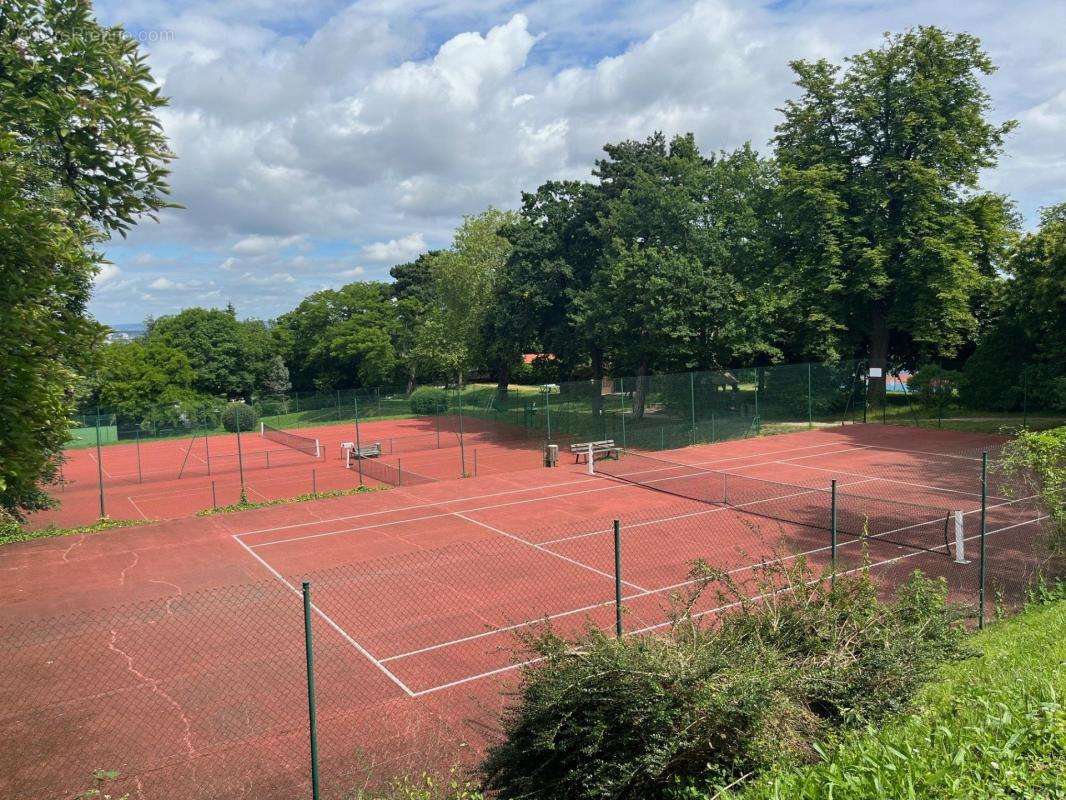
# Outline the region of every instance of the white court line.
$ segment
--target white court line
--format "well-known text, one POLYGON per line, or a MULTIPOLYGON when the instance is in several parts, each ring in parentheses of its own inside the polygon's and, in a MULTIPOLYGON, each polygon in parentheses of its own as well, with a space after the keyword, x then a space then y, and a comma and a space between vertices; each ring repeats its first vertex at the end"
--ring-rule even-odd
MULTIPOLYGON (((95 463, 100 464, 100 468, 103 474, 108 478, 115 479, 124 477, 128 477, 125 475, 121 475, 117 476, 113 475, 107 470, 106 466, 103 466, 102 462, 97 459, 95 452, 91 451, 89 453, 90 459, 95 463)), ((131 475, 135 473, 130 473, 131 475)))
MULTIPOLYGON (((813 466, 796 464, 789 465, 804 469, 860 477, 867 477, 876 480, 940 492, 968 495, 974 497, 981 497, 981 492, 973 492, 917 483, 886 478, 879 476, 871 476, 861 473, 845 472, 838 469, 834 470, 813 466)), ((990 495, 988 495, 989 499, 1008 499, 990 495)), ((741 466, 736 468, 738 471, 746 467, 741 466)), ((784 464, 787 462, 779 462, 784 464)))
POLYGON ((142 516, 144 520, 148 521, 149 518, 143 511, 136 502, 132 496, 127 496, 127 499, 137 512, 142 516))
MULTIPOLYGON (((541 545, 529 541, 488 524, 468 517, 459 512, 455 512, 455 516, 482 527, 551 556, 555 557, 589 571, 607 578, 613 582, 616 578, 613 574, 605 572, 566 556, 552 551, 541 545)), ((623 580, 622 583, 640 591, 648 591, 637 585, 623 580)))
MULTIPOLYGON (((383 658, 383 662, 399 659, 440 649, 532 625, 542 621, 560 618, 614 604, 614 599, 582 607, 572 609, 501 627, 383 658)), ((690 585, 699 579, 691 579, 677 583, 640 592, 623 597, 624 601, 673 590, 690 585)), ((828 545, 793 554, 778 560, 784 562, 800 557, 830 550, 832 545, 828 545)), ((870 536, 866 539, 876 539, 928 524, 927 520, 880 534, 870 536)), ((689 515, 678 516, 624 526, 624 530, 642 525, 650 525, 675 520, 689 515)), ((862 538, 853 537, 838 543, 838 549, 863 542, 862 538)), ((988 510, 1035 498, 1031 496, 989 507, 988 510)), ((701 513, 707 514, 733 510, 739 507, 722 507, 701 513)), ((727 572, 729 574, 749 569, 752 565, 746 565, 727 572)), ((592 534, 581 534, 586 536, 613 530, 608 529, 592 534)), ((966 515, 980 512, 974 511, 962 512, 966 515)), ((750 505, 764 501, 753 501, 750 505)), ((895 544, 886 540, 885 544, 895 544)), ((794 523, 805 527, 802 523, 794 523)))
MULTIPOLYGON (((581 480, 566 481, 516 489, 512 489, 432 502, 424 502, 382 511, 366 512, 318 520, 295 523, 240 532, 237 536, 248 536, 253 534, 266 533, 331 523, 410 510, 447 505, 513 494, 595 482, 586 478, 581 480)), ((757 453, 697 463, 701 465, 769 456, 774 456, 785 453, 818 448, 835 447, 846 444, 845 442, 831 442, 757 453)))
MULTIPOLYGON (((414 692, 365 648, 357 642, 342 628, 312 602, 311 608, 331 627, 345 640, 409 696, 415 696, 414 692)), ((268 563, 249 548, 235 536, 231 537, 278 580, 296 595, 302 597, 302 591, 298 589, 268 563)))
MULTIPOLYGON (((467 514, 538 502, 546 502, 586 494, 620 490, 636 484, 613 481, 606 483, 592 479, 587 479, 568 483, 580 485, 592 483, 597 484, 595 488, 501 503, 492 504, 463 510, 461 513, 467 514)), ((277 545, 363 531, 376 528, 454 516, 461 512, 444 511, 418 517, 334 530, 260 543, 251 546, 257 549, 277 545)), ((420 504, 390 511, 374 512, 355 516, 371 516, 392 513, 396 511, 440 506, 458 501, 447 501, 434 503, 420 504)), ((285 526, 279 529, 310 527, 319 524, 317 521, 285 526)), ((646 472, 662 471, 679 467, 691 467, 695 465, 681 464, 643 471, 646 472)), ((774 464, 778 461, 769 461, 764 464, 774 464)), ((234 535, 246 536, 253 532, 234 535)))
MULTIPOLYGON (((653 525, 735 509, 740 509, 750 506, 817 493, 825 494, 829 489, 817 487, 809 487, 800 492, 763 499, 737 505, 721 505, 711 509, 707 509, 651 520, 639 522, 626 523, 622 526, 627 531, 633 528, 653 525)), ((613 532, 613 527, 547 541, 539 543, 546 546, 562 542, 613 532)), ((838 484, 842 487, 853 486, 877 480, 874 477, 838 484)), ((655 482, 665 482, 676 478, 663 478, 655 482)), ((704 502, 696 499, 692 502, 704 502)))
MULTIPOLYGON (((446 683, 415 692, 413 697, 419 697, 520 668, 544 660, 539 658, 512 664, 486 672, 468 676, 446 683)), ((930 555, 922 550, 861 566, 838 574, 847 575, 865 569, 880 567, 920 555, 930 555)), ((992 531, 988 531, 987 535, 1003 532, 1025 525, 1037 523, 1049 517, 1044 516, 1021 522, 992 531)), ((742 600, 692 615, 696 618, 736 607, 742 600)), ((626 632, 627 636, 637 635, 670 625, 670 621, 632 631, 626 632)), ((759 564, 753 564, 731 570, 729 574, 740 571, 750 570, 759 564)), ((768 595, 762 595, 745 599, 745 601, 755 600, 768 595)), ((613 605, 613 600, 604 602, 604 605, 613 605)), ((980 538, 979 533, 966 539, 980 538)), ((794 559, 803 553, 787 557, 794 559)), ((542 620, 537 620, 526 624, 534 624, 542 620)), ((809 583, 813 583, 822 578, 816 578, 809 583)))

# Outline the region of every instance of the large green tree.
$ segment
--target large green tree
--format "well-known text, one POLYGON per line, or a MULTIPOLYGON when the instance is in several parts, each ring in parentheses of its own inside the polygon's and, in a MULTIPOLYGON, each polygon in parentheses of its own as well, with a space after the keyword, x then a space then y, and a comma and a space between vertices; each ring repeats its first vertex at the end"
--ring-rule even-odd
POLYGON ((1023 237, 1006 267, 1006 278, 989 311, 990 322, 979 338, 976 350, 966 363, 963 390, 967 400, 982 408, 1017 410, 1023 408, 1066 409, 1066 202, 1043 210, 1039 229, 1023 237))
MULTIPOLYGON (((887 38, 882 46, 847 59, 846 70, 826 62, 792 62, 802 94, 786 104, 775 141, 781 172, 782 218, 792 223, 780 241, 800 297, 811 313, 850 339, 844 346, 868 356, 872 367, 912 363, 921 355, 953 356, 977 329, 975 308, 989 284, 988 243, 1002 239, 1014 220, 1005 205, 985 201, 980 213, 974 213, 980 170, 994 166, 1012 122, 990 122, 990 100, 980 81, 995 68, 974 36, 949 34, 933 27, 921 27, 887 38)), ((884 378, 871 380, 871 393, 880 396, 884 378)))
POLYGON ((68 433, 77 375, 102 332, 84 311, 102 258, 94 246, 113 231, 125 232, 137 218, 166 207, 168 148, 155 113, 165 103, 134 41, 118 28, 103 28, 92 18, 90 4, 80 0, 33 0, 0 4, 0 408, 0 508, 16 517, 49 503, 41 486, 54 478, 68 433))
POLYGON ((377 282, 360 282, 346 285, 336 290, 322 290, 307 297, 292 311, 277 318, 276 333, 282 344, 294 388, 323 391, 392 383, 398 364, 396 338, 400 335, 398 310, 389 284, 377 282))
POLYGON ((96 401, 101 406, 118 415, 120 426, 125 427, 148 420, 157 420, 161 406, 173 407, 178 406, 181 410, 192 411, 207 399, 194 392, 193 385, 196 376, 187 356, 182 352, 158 341, 142 340, 105 344, 98 352, 91 379, 96 401))
POLYGON ((196 307, 183 310, 177 314, 156 319, 148 325, 147 340, 151 343, 159 343, 178 350, 188 358, 195 375, 194 388, 201 393, 231 397, 248 397, 258 388, 269 369, 271 360, 276 353, 276 342, 262 322, 254 320, 239 321, 233 308, 209 309, 196 307))

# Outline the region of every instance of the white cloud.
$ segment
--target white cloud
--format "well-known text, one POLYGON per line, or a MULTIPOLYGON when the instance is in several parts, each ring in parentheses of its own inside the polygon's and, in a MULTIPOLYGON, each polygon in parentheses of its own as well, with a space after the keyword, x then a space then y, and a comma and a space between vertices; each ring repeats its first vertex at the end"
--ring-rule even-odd
MULTIPOLYGON (((705 153, 750 142, 765 152, 781 104, 795 92, 789 59, 824 57, 838 63, 848 55, 879 44, 882 32, 926 23, 979 35, 1000 70, 987 80, 996 119, 1020 119, 1002 164, 985 178, 989 187, 1016 197, 1031 224, 1037 207, 1062 198, 1066 167, 1061 141, 1066 119, 1066 59, 1062 59, 1060 33, 1066 26, 1066 4, 1044 0, 1015 0, 1008 15, 987 0, 964 4, 914 0, 892 5, 816 0, 801 4, 754 4, 736 0, 639 0, 621 5, 594 0, 528 0, 516 14, 510 4, 416 0, 385 2, 283 4, 244 0, 231 3, 101 0, 95 5, 105 22, 174 32, 172 39, 147 45, 153 70, 172 102, 161 116, 178 158, 173 167, 174 199, 186 208, 164 212, 161 224, 143 223, 107 250, 119 266, 98 276, 94 311, 109 322, 131 312, 115 287, 127 280, 146 286, 166 273, 191 284, 218 277, 225 296, 250 313, 273 315, 291 308, 304 293, 352 278, 385 278, 388 266, 447 243, 462 216, 488 207, 516 208, 522 192, 554 178, 587 178, 605 142, 692 130, 705 153)), ((175 292, 153 298, 142 313, 174 310, 196 298, 175 292)))
POLYGON ((112 263, 104 263, 101 267, 95 278, 95 285, 100 286, 113 282, 122 274, 121 268, 112 263))
POLYGON ((422 233, 413 233, 399 239, 395 239, 385 242, 377 242, 362 247, 361 255, 369 261, 397 263, 411 260, 427 250, 426 242, 422 233))

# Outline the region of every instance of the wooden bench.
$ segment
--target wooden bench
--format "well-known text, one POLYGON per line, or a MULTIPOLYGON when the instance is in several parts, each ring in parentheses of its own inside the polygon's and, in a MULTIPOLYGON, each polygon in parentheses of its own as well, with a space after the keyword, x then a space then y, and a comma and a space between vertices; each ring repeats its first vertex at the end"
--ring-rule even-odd
POLYGON ((382 453, 380 441, 358 447, 352 442, 342 442, 341 447, 346 463, 350 465, 352 459, 378 458, 382 453))
POLYGON ((609 439, 607 440, 571 444, 569 448, 571 453, 575 455, 575 463, 580 463, 583 456, 587 462, 590 451, 594 460, 599 456, 610 457, 617 457, 619 449, 615 444, 613 440, 609 439))

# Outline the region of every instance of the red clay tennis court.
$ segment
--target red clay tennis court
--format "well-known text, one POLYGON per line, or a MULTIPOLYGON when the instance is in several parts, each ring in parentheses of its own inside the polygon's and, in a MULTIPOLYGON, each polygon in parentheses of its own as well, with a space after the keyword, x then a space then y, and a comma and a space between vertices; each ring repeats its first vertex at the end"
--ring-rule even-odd
MULTIPOLYGON (((325 796, 343 796, 374 770, 462 757, 492 738, 502 689, 512 684, 525 657, 515 637, 549 620, 555 629, 571 633, 590 623, 613 628, 615 580, 614 519, 621 522, 623 621, 628 634, 664 626, 672 594, 692 586, 691 563, 700 558, 744 583, 760 560, 805 558, 818 570, 834 553, 822 515, 830 481, 837 480, 843 529, 835 549, 838 569, 869 568, 889 588, 915 569, 945 578, 956 600, 974 601, 981 502, 980 450, 997 442, 975 435, 883 427, 849 426, 599 461, 597 475, 573 464, 391 489, 383 492, 8 547, 0 555, 7 579, 2 592, 4 735, 25 744, 2 765, 7 797, 51 797, 78 792, 91 769, 112 767, 127 777, 120 787, 144 797, 292 797, 307 794, 307 706, 300 584, 311 582, 316 675, 325 796), (852 505, 861 503, 866 537, 856 535, 852 505)), ((987 501, 986 567, 989 579, 1008 598, 1020 594, 1042 557, 1037 544, 1042 518, 1031 498, 993 494, 987 501)), ((698 613, 714 614, 715 600, 700 598, 698 613)))

